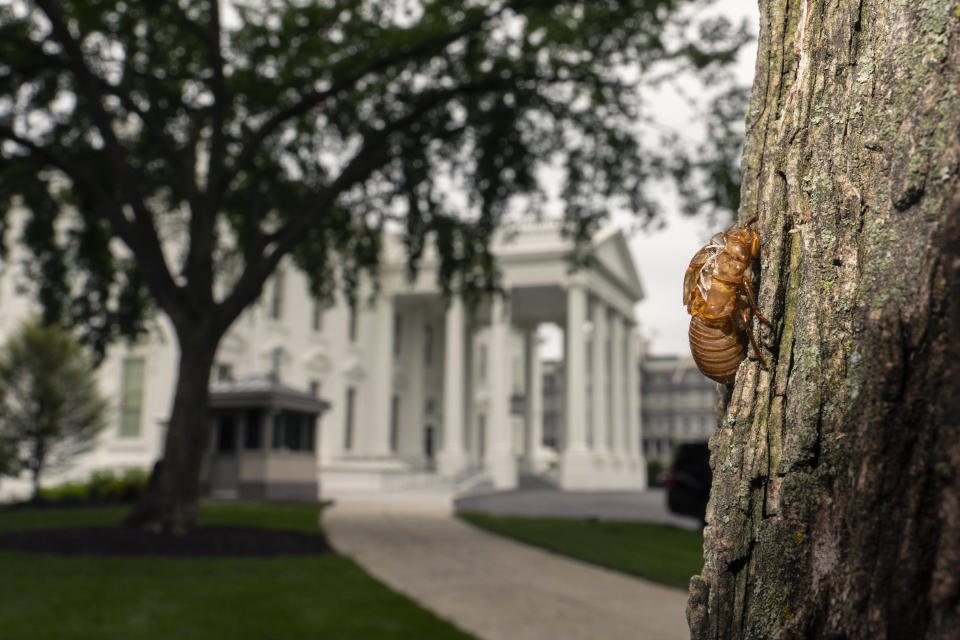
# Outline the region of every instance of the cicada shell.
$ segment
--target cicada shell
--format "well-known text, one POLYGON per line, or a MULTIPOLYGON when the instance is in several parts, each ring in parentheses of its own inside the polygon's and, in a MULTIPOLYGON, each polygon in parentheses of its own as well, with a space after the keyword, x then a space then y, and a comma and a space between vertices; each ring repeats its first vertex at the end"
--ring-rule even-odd
POLYGON ((683 300, 691 317, 689 340, 692 355, 700 371, 712 379, 723 384, 733 384, 740 364, 746 356, 747 343, 751 343, 756 356, 766 365, 751 328, 752 317, 757 316, 762 322, 769 323, 758 310, 750 281, 750 268, 760 251, 759 234, 750 228, 757 218, 751 218, 742 228, 718 233, 694 255, 684 275, 683 300))

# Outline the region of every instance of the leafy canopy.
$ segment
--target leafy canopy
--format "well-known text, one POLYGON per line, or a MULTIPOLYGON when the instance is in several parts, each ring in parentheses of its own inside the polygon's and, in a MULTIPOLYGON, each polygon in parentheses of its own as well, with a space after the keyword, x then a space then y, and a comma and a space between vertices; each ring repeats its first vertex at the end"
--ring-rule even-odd
MULTIPOLYGON (((704 17, 705 0, 300 0, 197 1, 193 0, 17 0, 0 7, 0 208, 27 210, 21 239, 34 253, 39 294, 48 320, 64 319, 87 328, 84 338, 100 351, 116 333, 135 334, 151 300, 168 313, 177 328, 219 336, 256 296, 280 259, 291 254, 311 278, 314 295, 327 295, 339 272, 352 294, 360 271, 375 266, 385 226, 404 230, 412 268, 430 237, 437 241, 442 285, 476 293, 496 286, 488 240, 503 216, 539 210, 557 194, 570 232, 582 238, 613 208, 628 209, 647 219, 656 214, 650 184, 673 170, 685 180, 700 163, 679 145, 663 145, 649 128, 645 86, 691 72, 707 85, 717 84, 746 36, 723 19, 704 17)), ((699 201, 729 206, 729 189, 706 195, 696 188, 687 195, 699 201)), ((729 177, 729 157, 721 161, 720 184, 729 177)), ((743 119, 718 109, 717 118, 743 119)))
POLYGON ((62 468, 70 464, 76 456, 92 448, 99 433, 105 426, 106 403, 100 395, 91 361, 84 349, 67 333, 55 326, 45 326, 34 321, 23 324, 0 349, 0 455, 0 459, 0 472, 16 474, 27 468, 38 479, 42 471, 52 468, 62 468))

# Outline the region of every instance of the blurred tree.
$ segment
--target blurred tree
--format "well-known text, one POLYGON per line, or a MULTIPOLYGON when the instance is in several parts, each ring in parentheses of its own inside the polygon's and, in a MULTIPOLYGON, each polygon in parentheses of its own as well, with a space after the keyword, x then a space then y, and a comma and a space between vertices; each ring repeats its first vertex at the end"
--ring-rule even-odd
POLYGON ((675 169, 684 174, 698 163, 675 161, 685 148, 660 145, 647 130, 643 85, 687 74, 715 89, 745 38, 745 30, 702 11, 710 0, 327 0, 323 1, 15 0, 0 7, 0 137, 5 161, 0 169, 2 201, 28 211, 22 239, 36 257, 39 296, 48 319, 67 319, 100 352, 116 334, 136 335, 147 307, 154 304, 170 317, 182 352, 160 477, 137 518, 177 531, 195 522, 203 432, 194 417, 205 413, 209 372, 220 339, 286 255, 309 274, 314 296, 328 296, 339 272, 348 295, 353 297, 360 272, 376 267, 384 225, 403 228, 413 270, 429 237, 439 249, 441 287, 471 296, 496 289, 495 269, 487 246, 500 218, 518 208, 537 210, 549 198, 543 168, 555 168, 568 232, 583 239, 612 208, 628 209, 649 220, 656 212, 648 184, 675 169))
POLYGON ((18 474, 25 469, 31 472, 34 498, 38 495, 41 476, 45 471, 65 468, 80 454, 93 447, 97 436, 105 425, 106 402, 100 396, 92 363, 84 349, 67 333, 55 326, 28 322, 9 338, 0 351, 0 473, 18 474))

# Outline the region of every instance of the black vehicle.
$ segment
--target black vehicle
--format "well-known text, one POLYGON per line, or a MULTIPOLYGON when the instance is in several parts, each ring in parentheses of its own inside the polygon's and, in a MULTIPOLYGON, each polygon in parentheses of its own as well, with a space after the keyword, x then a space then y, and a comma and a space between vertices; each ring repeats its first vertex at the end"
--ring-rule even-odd
POLYGON ((675 514, 696 517, 703 523, 712 482, 712 474, 709 464, 710 451, 706 442, 683 443, 678 447, 673 464, 667 474, 666 482, 667 492, 667 503, 669 510, 675 514))

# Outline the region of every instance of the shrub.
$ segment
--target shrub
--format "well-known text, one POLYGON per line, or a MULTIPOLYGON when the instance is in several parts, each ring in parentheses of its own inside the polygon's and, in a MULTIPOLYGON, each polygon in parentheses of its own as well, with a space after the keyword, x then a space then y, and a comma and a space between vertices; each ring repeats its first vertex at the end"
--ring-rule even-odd
POLYGON ((53 487, 39 489, 38 493, 41 501, 68 504, 76 503, 85 501, 89 499, 88 485, 84 483, 71 482, 67 482, 53 487))
POLYGON ((87 484, 88 490, 88 498, 91 500, 101 500, 105 501, 118 499, 120 494, 120 482, 112 470, 98 470, 92 474, 87 484))
POLYGON ((134 468, 126 471, 120 481, 121 491, 120 499, 127 501, 131 501, 139 499, 143 494, 147 487, 149 479, 149 474, 145 469, 134 468))
POLYGON ((126 502, 138 500, 145 490, 150 476, 142 469, 128 469, 121 477, 111 470, 99 470, 92 473, 88 481, 84 483, 68 482, 53 487, 41 488, 39 492, 39 498, 42 502, 62 504, 75 504, 85 502, 126 502))

